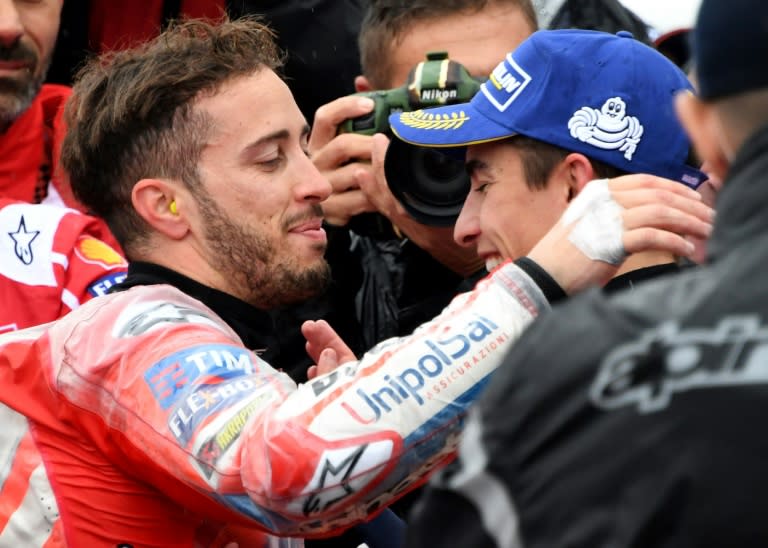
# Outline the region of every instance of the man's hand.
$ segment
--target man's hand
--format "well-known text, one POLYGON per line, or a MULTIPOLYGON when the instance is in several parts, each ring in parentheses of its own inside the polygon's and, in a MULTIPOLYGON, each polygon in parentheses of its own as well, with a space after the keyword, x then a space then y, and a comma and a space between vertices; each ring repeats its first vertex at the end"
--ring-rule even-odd
POLYGON ((319 375, 323 375, 332 371, 341 364, 358 359, 352 351, 330 325, 324 320, 309 320, 302 324, 301 331, 307 341, 305 346, 307 353, 317 365, 309 366, 307 374, 308 378, 312 379, 319 375))
POLYGON ((453 240, 453 228, 428 226, 420 223, 411 217, 390 191, 384 173, 384 162, 389 139, 381 134, 374 135, 371 171, 357 173, 361 189, 370 203, 417 246, 424 250, 446 267, 464 277, 470 276, 479 270, 484 265, 474 250, 460 246, 453 240))
POLYGON ((313 162, 318 169, 329 181, 333 188, 333 193, 322 205, 326 220, 330 225, 345 226, 354 215, 376 210, 359 188, 359 177, 370 171, 372 140, 370 136, 351 133, 337 134, 339 125, 344 121, 370 112, 375 104, 370 98, 356 96, 344 96, 320 107, 316 112, 308 146, 313 162))
POLYGON ((534 248, 528 256, 548 272, 569 295, 593 285, 603 285, 618 271, 627 255, 645 251, 658 251, 681 256, 690 256, 695 249, 685 236, 707 238, 711 232, 714 211, 702 201, 700 194, 680 183, 649 175, 632 174, 605 181, 593 181, 576 197, 558 222, 534 248), (594 188, 595 192, 588 192, 590 185, 602 185, 594 188))

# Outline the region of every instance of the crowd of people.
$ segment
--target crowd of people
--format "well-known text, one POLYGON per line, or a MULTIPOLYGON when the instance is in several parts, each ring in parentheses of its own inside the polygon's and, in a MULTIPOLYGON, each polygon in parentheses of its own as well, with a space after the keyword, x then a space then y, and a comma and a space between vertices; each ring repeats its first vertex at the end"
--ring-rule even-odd
POLYGON ((761 65, 768 36, 768 4, 755 0, 703 0, 694 28, 691 60, 664 55, 643 33, 642 21, 613 1, 562 2, 552 14, 531 0, 353 1, 340 3, 156 2, 129 29, 131 18, 94 2, 89 18, 92 56, 67 68, 71 83, 50 82, 75 2, 0 0, 0 414, 6 426, 0 440, 0 546, 358 547, 761 546, 768 534, 761 518, 763 442, 758 433, 762 361, 762 137, 768 117, 768 84, 761 65), (446 227, 415 218, 389 188, 397 150, 462 164, 468 176, 460 210, 446 227), (415 97, 435 96, 419 82, 423 62, 432 52, 444 52, 477 80, 476 94, 430 109, 412 98, 410 108, 389 114, 385 130, 372 135, 339 128, 380 108, 376 95, 402 88, 415 97), (336 37, 323 22, 340 21, 336 37))

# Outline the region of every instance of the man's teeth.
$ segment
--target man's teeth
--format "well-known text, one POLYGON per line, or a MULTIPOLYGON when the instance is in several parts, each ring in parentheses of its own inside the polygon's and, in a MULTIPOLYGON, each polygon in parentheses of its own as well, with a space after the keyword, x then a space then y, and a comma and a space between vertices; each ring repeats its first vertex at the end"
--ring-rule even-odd
POLYGON ((491 271, 495 268, 501 264, 502 264, 503 260, 501 257, 492 257, 494 258, 490 258, 486 259, 486 270, 490 272, 491 271))

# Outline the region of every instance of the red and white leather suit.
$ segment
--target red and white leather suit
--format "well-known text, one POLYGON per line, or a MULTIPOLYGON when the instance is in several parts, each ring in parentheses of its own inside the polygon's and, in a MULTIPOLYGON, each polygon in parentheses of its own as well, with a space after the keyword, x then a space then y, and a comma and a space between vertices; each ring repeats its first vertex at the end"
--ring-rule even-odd
POLYGON ((45 323, 59 318, 93 297, 104 294, 113 285, 124 279, 127 265, 122 256, 105 242, 112 238, 103 222, 72 210, 56 206, 34 205, 0 198, 0 333, 45 323))
MULTIPOLYGON (((244 347, 234 332, 205 305, 168 285, 140 286, 92 300, 51 325, 0 335, 0 415, 4 425, 0 448, 7 462, 0 470, 0 546, 208 546, 231 539, 228 532, 239 527, 293 537, 319 536, 359 521, 418 484, 431 469, 452 456, 464 414, 521 331, 548 304, 535 282, 510 262, 479 283, 475 290, 458 296, 441 315, 408 337, 384 341, 361 358, 301 386, 244 347)), ((256 546, 241 538, 241 546, 256 546)))

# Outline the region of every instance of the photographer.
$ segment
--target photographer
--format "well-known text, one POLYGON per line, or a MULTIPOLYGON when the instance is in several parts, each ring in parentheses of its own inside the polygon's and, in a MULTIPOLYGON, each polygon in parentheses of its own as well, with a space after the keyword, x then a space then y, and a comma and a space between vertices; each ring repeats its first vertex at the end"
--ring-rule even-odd
MULTIPOLYGON (((338 129, 346 120, 370 113, 374 102, 358 96, 342 97, 322 107, 316 113, 309 144, 314 163, 331 181, 335 192, 323 205, 330 226, 331 248, 337 250, 329 259, 334 274, 349 279, 357 272, 357 284, 349 284, 335 295, 337 302, 355 301, 364 347, 389 337, 409 333, 416 326, 437 314, 461 288, 471 287, 471 281, 462 286, 464 280, 483 273, 482 264, 474 252, 453 243, 451 226, 429 226, 417 221, 401 208, 387 188, 369 196, 360 189, 360 181, 371 176, 372 137, 358 133, 338 133, 338 129), (352 252, 340 248, 352 246, 352 252)), ((450 59, 463 64, 472 76, 485 77, 498 58, 518 44, 536 29, 536 18, 529 0, 457 0, 430 2, 424 0, 396 2, 374 0, 368 8, 359 36, 363 75, 355 79, 357 91, 393 90, 406 84, 413 69, 432 51, 446 51, 450 59)))

